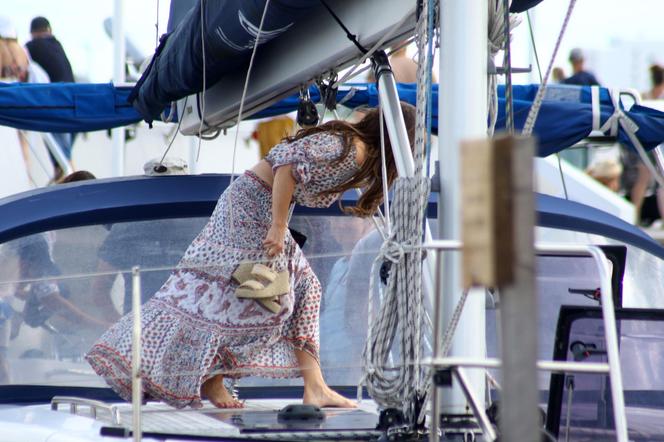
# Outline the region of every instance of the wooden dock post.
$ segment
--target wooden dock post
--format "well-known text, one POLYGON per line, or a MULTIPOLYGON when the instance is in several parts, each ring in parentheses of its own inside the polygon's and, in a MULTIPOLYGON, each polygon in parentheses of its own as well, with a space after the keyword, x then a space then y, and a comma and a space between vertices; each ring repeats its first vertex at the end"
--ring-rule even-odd
POLYGON ((538 389, 536 368, 538 331, 537 324, 537 297, 534 279, 534 235, 535 215, 532 166, 534 147, 533 138, 503 136, 490 140, 462 142, 462 207, 463 271, 465 287, 477 285, 497 288, 500 298, 500 317, 502 364, 502 390, 500 396, 500 419, 501 441, 535 441, 540 439, 540 414, 538 408, 538 389))

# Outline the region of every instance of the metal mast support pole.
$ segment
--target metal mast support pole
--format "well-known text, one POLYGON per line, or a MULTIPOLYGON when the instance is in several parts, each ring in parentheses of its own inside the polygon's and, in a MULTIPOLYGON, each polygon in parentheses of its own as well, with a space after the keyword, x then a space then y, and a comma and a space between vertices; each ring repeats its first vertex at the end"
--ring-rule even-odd
MULTIPOLYGON (((112 26, 113 32, 114 61, 113 76, 113 81, 115 85, 120 85, 126 81, 125 70, 126 48, 125 43, 124 18, 124 0, 114 0, 114 13, 112 26)), ((112 176, 124 176, 125 145, 125 128, 116 128, 112 130, 111 172, 112 176)))
MULTIPOLYGON (((441 0, 440 16, 441 30, 441 43, 439 60, 439 149, 441 190, 438 205, 439 234, 442 240, 460 240, 460 205, 459 148, 461 140, 485 138, 487 129, 487 70, 488 8, 487 0, 466 1, 450 0, 441 0)), ((485 357, 485 300, 484 296, 470 295, 467 300, 449 354, 460 357, 485 357)), ((444 260, 443 283, 442 292, 435 295, 442 297, 442 330, 446 330, 462 292, 461 283, 461 261, 458 253, 448 253, 444 260)), ((441 393, 441 414, 469 414, 465 396, 457 385, 441 393)), ((485 398, 485 375, 483 370, 468 370, 467 375, 476 398, 485 398)))
POLYGON ((63 176, 66 176, 74 172, 70 162, 65 155, 60 144, 51 133, 43 132, 42 131, 41 135, 44 142, 47 148, 58 164, 61 168, 63 172, 63 176))
MULTIPOLYGON (((374 73, 378 86, 379 100, 382 110, 389 138, 391 142, 392 150, 398 175, 402 177, 414 177, 415 169, 414 161, 406 126, 404 121, 395 79, 389 63, 388 57, 384 51, 377 51, 372 58, 374 73)), ((435 268, 433 259, 426 257, 423 268, 423 274, 425 294, 429 297, 425 299, 425 305, 430 312, 433 305, 434 281, 435 268)), ((425 227, 425 241, 432 241, 431 230, 427 220, 425 227)))
MULTIPOLYGON (((197 137, 190 136, 188 137, 189 141, 189 148, 188 157, 189 165, 188 163, 189 170, 189 174, 198 174, 198 167, 197 163, 198 155, 198 143, 199 141, 197 137)), ((176 134, 173 135, 176 136, 176 134)))
POLYGON ((141 281, 140 268, 136 266, 132 268, 132 317, 133 321, 132 340, 132 430, 134 442, 140 442, 142 438, 141 411, 141 407, 143 398, 142 393, 141 362, 141 335, 142 331, 141 322, 141 281))

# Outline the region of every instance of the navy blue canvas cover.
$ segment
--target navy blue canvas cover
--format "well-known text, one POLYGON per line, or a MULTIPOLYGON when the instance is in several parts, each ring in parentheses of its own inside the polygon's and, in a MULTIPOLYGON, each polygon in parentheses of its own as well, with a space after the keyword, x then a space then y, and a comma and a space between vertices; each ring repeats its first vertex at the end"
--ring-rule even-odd
MULTIPOLYGON (((533 133, 538 139, 538 156, 545 157, 571 146, 584 139, 592 132, 593 115, 590 86, 563 85, 550 87, 545 99, 542 103, 533 133)), ((664 142, 664 112, 635 104, 625 114, 640 128, 635 134, 647 151, 664 142)), ((337 94, 337 101, 351 108, 366 106, 372 107, 378 105, 378 91, 376 85, 371 83, 346 84, 337 94)), ((538 89, 540 85, 515 85, 513 92, 514 127, 519 131, 523 128, 538 89)), ((295 94, 272 105, 255 114, 251 118, 268 117, 295 111, 299 102, 299 95, 295 94)), ((608 89, 599 87, 599 109, 601 113, 600 124, 605 123, 615 112, 608 89)), ((414 105, 416 101, 416 83, 399 83, 397 87, 399 98, 414 105)), ((504 86, 498 86, 498 113, 496 130, 504 129, 506 120, 504 91, 504 86)), ((438 116, 438 84, 432 84, 433 103, 432 116, 432 130, 437 134, 438 116)), ((619 143, 632 147, 632 143, 621 127, 618 132, 619 143)), ((309 91, 313 102, 320 102, 320 92, 316 86, 311 86, 309 91)))
POLYGON ((52 83, 0 83, 0 125, 12 127, 23 130, 59 133, 84 132, 125 126, 140 121, 140 117, 127 100, 131 87, 114 87, 111 83, 99 84, 52 83))
POLYGON ((525 11, 534 7, 543 0, 513 0, 510 7, 510 12, 515 13, 525 12, 525 11))
MULTIPOLYGON (((196 3, 186 14, 172 32, 163 37, 150 66, 140 79, 130 97, 132 103, 146 121, 150 122, 158 117, 162 110, 172 102, 203 90, 203 56, 205 60, 206 87, 213 85, 229 72, 243 68, 247 63, 257 37, 258 31, 266 0, 205 0, 196 3)), ((286 31, 307 12, 320 3, 313 0, 270 0, 258 43, 264 44, 286 31)))

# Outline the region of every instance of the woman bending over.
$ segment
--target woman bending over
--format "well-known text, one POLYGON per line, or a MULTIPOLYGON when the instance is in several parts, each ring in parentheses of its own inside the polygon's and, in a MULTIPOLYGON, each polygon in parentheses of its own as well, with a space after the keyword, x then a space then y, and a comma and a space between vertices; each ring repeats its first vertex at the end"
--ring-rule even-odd
MULTIPOLYGON (((372 216, 383 199, 382 191, 379 112, 373 108, 357 123, 332 121, 317 127, 302 130, 274 147, 264 160, 235 180, 222 194, 208 223, 188 248, 179 264, 159 291, 142 307, 142 376, 145 395, 179 408, 187 406, 200 407, 202 397, 221 408, 242 406, 223 386, 223 377, 262 376, 276 378, 304 377, 304 403, 320 406, 354 407, 354 403, 331 390, 324 381, 319 363, 319 306, 321 298, 320 283, 287 228, 289 207, 293 203, 311 207, 328 207, 347 190, 360 187, 364 191, 356 206, 345 209, 347 213, 363 217, 372 216), (254 266, 250 282, 240 285, 237 275, 242 262, 271 262, 261 269, 254 266), (254 299, 278 286, 282 294, 269 299, 254 299)), ((128 401, 131 397, 131 349, 132 321, 130 313, 109 329, 87 354, 86 359, 117 393, 128 401)), ((389 140, 385 135, 387 174, 390 185, 397 174, 389 140)), ((402 109, 411 140, 415 121, 415 108, 404 103, 402 109)))

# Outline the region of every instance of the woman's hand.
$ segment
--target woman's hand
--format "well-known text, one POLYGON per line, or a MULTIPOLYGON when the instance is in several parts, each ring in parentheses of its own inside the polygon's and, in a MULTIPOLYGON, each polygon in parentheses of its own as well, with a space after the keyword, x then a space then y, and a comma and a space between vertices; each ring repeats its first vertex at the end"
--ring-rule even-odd
POLYGON ((263 243, 265 249, 268 256, 272 258, 282 253, 284 249, 285 243, 286 225, 281 226, 273 223, 270 228, 263 243))

